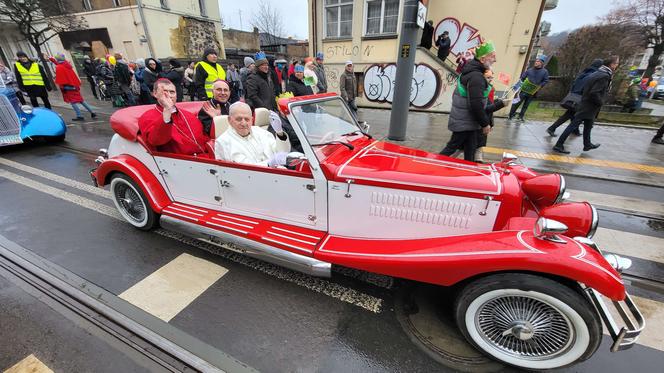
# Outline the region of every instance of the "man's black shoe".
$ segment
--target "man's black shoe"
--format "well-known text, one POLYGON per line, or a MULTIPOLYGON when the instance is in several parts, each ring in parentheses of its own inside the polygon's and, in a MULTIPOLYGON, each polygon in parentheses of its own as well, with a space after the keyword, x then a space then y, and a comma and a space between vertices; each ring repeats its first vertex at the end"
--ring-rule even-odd
POLYGON ((595 149, 600 147, 601 144, 592 144, 588 146, 584 146, 583 151, 587 151, 595 149))
POLYGON ((546 131, 551 137, 556 137, 557 135, 555 134, 555 130, 551 129, 552 128, 547 128, 546 131))
POLYGON ((556 152, 564 154, 570 154, 570 151, 566 150, 563 146, 554 146, 553 149, 556 152))
POLYGON ((95 113, 91 113, 91 118, 93 118, 93 119, 97 117, 97 114, 95 113))
POLYGON ((74 121, 84 121, 84 117, 76 117, 70 120, 74 121))
POLYGON ((664 139, 661 137, 654 137, 651 142, 657 144, 664 144, 664 139))

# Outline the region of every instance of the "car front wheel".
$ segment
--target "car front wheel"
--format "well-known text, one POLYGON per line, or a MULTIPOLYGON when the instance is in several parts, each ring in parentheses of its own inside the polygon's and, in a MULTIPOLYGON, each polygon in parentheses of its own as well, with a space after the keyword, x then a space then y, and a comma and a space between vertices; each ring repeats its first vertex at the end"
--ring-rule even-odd
POLYGON ((534 275, 513 273, 488 276, 467 284, 460 292, 455 303, 455 316, 458 325, 467 340, 487 355, 504 363, 526 369, 551 369, 563 367, 588 358, 595 352, 601 342, 602 332, 601 323, 592 305, 577 291, 554 280, 534 275))
POLYGON ((110 184, 110 190, 114 204, 124 219, 137 228, 143 230, 149 230, 153 228, 157 225, 159 216, 152 209, 147 199, 142 191, 131 178, 123 174, 117 174, 112 177, 110 184))

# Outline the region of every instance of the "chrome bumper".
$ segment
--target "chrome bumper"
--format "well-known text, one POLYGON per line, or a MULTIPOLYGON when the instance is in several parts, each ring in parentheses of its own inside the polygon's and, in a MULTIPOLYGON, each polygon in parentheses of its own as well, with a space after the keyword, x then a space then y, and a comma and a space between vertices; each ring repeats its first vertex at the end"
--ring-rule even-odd
POLYGON ((610 347, 611 352, 615 352, 631 348, 636 342, 638 337, 645 327, 645 320, 642 314, 627 292, 624 301, 611 301, 618 312, 625 326, 618 326, 601 296, 591 288, 586 288, 585 290, 603 321, 609 332, 614 342, 610 347))
MULTIPOLYGON (((619 326, 614 319, 601 295, 591 288, 581 284, 582 288, 593 304, 608 330, 614 342, 610 348, 611 352, 615 352, 631 348, 636 342, 638 337, 645 327, 645 319, 640 311, 628 293, 626 293, 624 301, 612 301, 613 305, 622 319, 624 326, 619 326)), ((597 244, 588 238, 584 237, 575 237, 574 239, 593 248, 605 257, 611 266, 619 272, 631 266, 631 260, 619 256, 614 254, 603 254, 597 244)))

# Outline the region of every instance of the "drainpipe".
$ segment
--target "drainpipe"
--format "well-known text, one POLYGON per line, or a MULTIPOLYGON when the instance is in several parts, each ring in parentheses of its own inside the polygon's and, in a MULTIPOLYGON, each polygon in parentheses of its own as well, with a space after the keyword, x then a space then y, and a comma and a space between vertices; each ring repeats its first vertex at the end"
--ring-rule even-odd
POLYGON ((147 39, 148 49, 151 57, 156 58, 153 50, 151 38, 149 34, 148 28, 145 19, 144 15, 143 8, 142 0, 137 0, 137 4, 139 12, 139 14, 144 31, 146 39, 147 39))

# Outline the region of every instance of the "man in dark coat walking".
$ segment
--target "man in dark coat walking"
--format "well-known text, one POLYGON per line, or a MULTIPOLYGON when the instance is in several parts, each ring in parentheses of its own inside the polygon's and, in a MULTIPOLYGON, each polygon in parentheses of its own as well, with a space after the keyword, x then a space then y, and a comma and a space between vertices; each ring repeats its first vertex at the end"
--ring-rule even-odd
POLYGON ((276 105, 274 84, 275 84, 269 71, 270 70, 267 59, 263 53, 257 53, 255 61, 256 71, 248 76, 247 80, 246 95, 245 99, 247 104, 251 107, 252 111, 258 108, 263 107, 275 112, 278 111, 276 105))
POLYGON ((451 41, 448 35, 449 35, 448 31, 444 31, 437 39, 435 44, 438 48, 437 55, 440 60, 444 63, 450 53, 451 41))
POLYGON ((609 90, 613 73, 617 68, 619 64, 619 56, 612 56, 603 60, 603 64, 598 70, 589 77, 583 90, 581 101, 577 111, 572 122, 565 130, 558 140, 553 148, 554 151, 565 154, 571 153, 564 148, 564 143, 569 135, 583 122, 584 126, 583 135, 584 146, 583 151, 587 151, 598 148, 601 144, 593 144, 591 141, 591 130, 595 120, 604 102, 606 96, 609 90))
MULTIPOLYGON (((556 129, 567 121, 573 119, 582 95, 584 87, 589 77, 601 67, 603 63, 603 59, 595 59, 589 67, 585 69, 576 77, 568 94, 563 100, 560 105, 567 109, 546 131, 552 137, 556 136, 555 131, 556 129)), ((573 133, 578 136, 582 135, 577 128, 573 133)))

